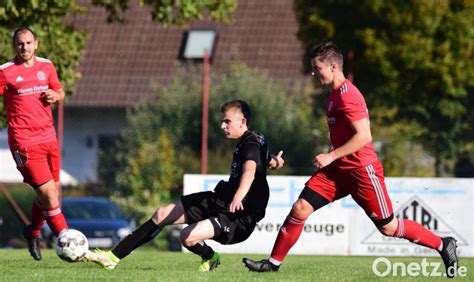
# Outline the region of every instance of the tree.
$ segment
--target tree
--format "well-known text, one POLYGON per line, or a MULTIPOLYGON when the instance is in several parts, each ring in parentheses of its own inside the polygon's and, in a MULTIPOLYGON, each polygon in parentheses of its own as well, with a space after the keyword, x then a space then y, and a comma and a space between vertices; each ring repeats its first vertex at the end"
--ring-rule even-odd
POLYGON ((125 130, 123 139, 117 156, 120 161, 121 167, 118 168, 115 181, 117 181, 112 195, 115 202, 119 203, 123 207, 130 213, 133 213, 143 220, 149 217, 157 207, 170 203, 176 195, 174 194, 176 186, 181 181, 183 173, 177 162, 176 151, 166 128, 160 130, 154 135, 157 137, 149 140, 137 140, 135 135, 129 135, 136 133, 135 129, 130 130, 125 130))
MULTIPOLYGON (((138 0, 140 6, 149 6, 152 8, 151 12, 153 20, 157 20, 165 26, 183 26, 193 20, 201 20, 208 17, 213 20, 223 22, 229 22, 233 20, 231 15, 237 8, 237 0, 202 0, 198 1, 192 0, 138 0)), ((129 0, 91 0, 95 5, 105 7, 108 13, 107 21, 124 21, 123 13, 127 10, 128 6, 129 0)))
MULTIPOLYGON (((67 95, 72 95, 74 84, 81 75, 76 70, 83 55, 87 34, 79 32, 65 20, 70 14, 86 12, 85 8, 78 5, 75 0, 47 0, 43 1, 35 0, 0 0, 0 51, 0 62, 5 62, 13 57, 14 53, 11 47, 11 34, 14 29, 21 26, 26 26, 32 28, 38 36, 40 41, 39 55, 47 58, 54 62, 67 95)), ((237 8, 237 0, 204 0, 200 1, 188 0, 139 0, 140 5, 152 7, 151 13, 153 18, 164 26, 185 26, 189 21, 207 18, 218 21, 227 22, 232 21, 232 14, 237 8)), ((108 21, 123 20, 122 14, 128 7, 128 0, 91 0, 93 4, 104 7, 108 12, 108 21)), ((6 122, 2 102, 0 108, 0 127, 4 127, 6 122)))
MULTIPOLYGON (((106 187, 115 187, 123 195, 149 195, 148 190, 163 191, 171 189, 181 181, 183 173, 199 173, 199 167, 201 143, 201 115, 202 111, 201 98, 202 92, 200 72, 182 68, 175 75, 171 83, 165 86, 157 85, 155 98, 130 110, 127 115, 127 125, 121 135, 121 140, 117 147, 111 146, 107 158, 118 166, 111 171, 98 174, 109 178, 100 179, 106 187), (153 147, 152 144, 162 144, 164 131, 168 147, 153 147), (166 154, 162 150, 174 153, 166 157, 155 159, 152 155, 166 154), (163 184, 166 175, 172 175, 173 180, 163 184), (169 167, 163 174, 159 172, 162 166, 169 167)), ((217 173, 228 174, 233 150, 236 144, 225 140, 220 129, 221 121, 220 104, 231 99, 242 99, 248 101, 252 109, 251 129, 264 133, 273 152, 281 149, 285 151, 286 168, 285 172, 295 174, 307 174, 312 172, 311 160, 316 152, 327 149, 327 133, 317 129, 326 127, 312 117, 311 104, 311 96, 288 96, 285 87, 278 82, 272 80, 263 72, 237 63, 232 65, 220 75, 213 75, 212 80, 212 91, 210 95, 209 130, 209 173, 217 173)), ((170 200, 167 196, 160 201, 170 200)))
POLYGON ((312 45, 322 40, 331 40, 336 42, 347 55, 351 50, 354 55, 352 63, 353 69, 347 69, 355 74, 355 82, 366 96, 369 107, 381 109, 378 113, 395 112, 393 119, 378 118, 386 123, 376 126, 389 126, 395 123, 417 124, 418 129, 411 137, 412 141, 418 142, 436 158, 435 169, 436 175, 440 175, 443 162, 459 154, 470 141, 468 132, 472 129, 468 121, 471 109, 467 107, 468 95, 467 89, 473 85, 471 75, 474 64, 474 7, 470 1, 451 0, 447 1, 379 1, 375 0, 319 1, 295 0, 295 8, 300 24, 299 37, 305 46, 307 55, 312 45))

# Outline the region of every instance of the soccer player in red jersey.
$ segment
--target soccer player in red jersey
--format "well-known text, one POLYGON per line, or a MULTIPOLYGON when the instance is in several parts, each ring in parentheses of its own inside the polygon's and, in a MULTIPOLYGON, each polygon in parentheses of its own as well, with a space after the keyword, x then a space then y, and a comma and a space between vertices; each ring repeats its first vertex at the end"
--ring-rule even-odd
POLYGON ((35 190, 36 196, 32 206, 31 225, 25 226, 24 235, 28 242, 30 255, 36 260, 42 260, 39 242, 40 230, 46 221, 53 232, 56 236, 68 226, 60 208, 59 197, 59 181, 60 161, 59 148, 53 123, 51 104, 64 100, 64 93, 56 71, 51 61, 34 56, 39 44, 34 32, 30 28, 20 27, 13 34, 13 45, 16 55, 13 60, 0 66, 0 96, 4 97, 7 117, 9 146, 18 169, 26 182, 35 190))
POLYGON ((441 238, 419 224, 411 220, 394 218, 392 204, 386 189, 382 164, 378 159, 373 146, 368 112, 364 97, 359 91, 343 74, 343 57, 338 47, 332 42, 318 44, 311 53, 312 74, 321 85, 328 87, 331 91, 328 102, 327 113, 327 121, 330 133, 331 148, 330 152, 318 154, 313 160, 313 165, 318 169, 307 182, 297 201, 293 205, 291 210, 279 232, 269 259, 257 261, 246 258, 242 259, 248 269, 252 271, 265 272, 277 271, 290 249, 297 241, 302 231, 305 221, 313 212, 334 201, 351 194, 356 203, 363 208, 367 215, 374 223, 380 232, 386 236, 404 238, 414 243, 437 250, 440 254, 444 262, 448 276, 452 276, 458 263, 456 251, 456 241, 453 237, 441 238))

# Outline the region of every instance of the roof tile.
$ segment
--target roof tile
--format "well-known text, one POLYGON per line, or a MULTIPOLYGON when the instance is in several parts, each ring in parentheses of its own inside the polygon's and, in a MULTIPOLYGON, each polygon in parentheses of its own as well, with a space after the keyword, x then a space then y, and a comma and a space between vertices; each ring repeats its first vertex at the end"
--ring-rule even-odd
MULTIPOLYGON (((91 6, 90 1, 81 1, 88 9, 87 13, 72 18, 74 25, 81 30, 87 31, 90 35, 85 55, 78 69, 83 74, 76 87, 75 94, 67 99, 66 106, 93 107, 125 107, 133 105, 153 95, 152 82, 166 83, 170 80, 177 63, 184 30, 176 28, 164 28, 157 22, 152 21, 149 7, 142 8, 134 1, 130 1, 125 23, 107 23, 105 11, 99 7, 91 6)), ((238 58, 249 66, 266 70, 272 78, 277 79, 289 84, 296 79, 303 79, 302 66, 303 48, 296 36, 298 28, 291 0, 239 0, 234 23, 229 25, 205 21, 195 21, 190 24, 190 28, 212 28, 220 32, 213 63, 213 71, 221 71, 232 58, 236 53, 238 58)))

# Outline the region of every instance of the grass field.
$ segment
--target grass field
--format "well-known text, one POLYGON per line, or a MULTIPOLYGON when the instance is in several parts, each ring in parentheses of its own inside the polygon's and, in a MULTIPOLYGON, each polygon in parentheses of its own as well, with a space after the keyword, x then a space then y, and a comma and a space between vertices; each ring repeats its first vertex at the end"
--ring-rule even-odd
MULTIPOLYGON (((240 260, 245 256, 257 259, 266 258, 262 255, 222 254, 222 264, 214 271, 207 273, 198 273, 197 269, 200 259, 195 254, 172 252, 160 252, 150 249, 139 250, 120 262, 119 266, 113 271, 104 270, 93 264, 79 263, 67 263, 60 260, 52 250, 43 250, 43 260, 39 262, 34 261, 29 255, 26 249, 18 249, 12 250, 0 249, 0 281, 151 281, 373 281, 382 279, 373 274, 371 267, 374 257, 344 257, 322 256, 302 256, 290 255, 278 273, 249 273, 240 260)), ((423 277, 421 274, 417 277, 388 276, 383 279, 387 281, 419 281, 448 280, 444 277, 423 277)), ((474 258, 462 258, 461 264, 467 268, 467 277, 457 277, 457 280, 474 281, 474 258)), ((421 263, 422 258, 397 258, 389 258, 393 262, 403 262, 407 264, 411 262, 421 263)), ((428 262, 440 262, 438 258, 429 258, 428 262)))

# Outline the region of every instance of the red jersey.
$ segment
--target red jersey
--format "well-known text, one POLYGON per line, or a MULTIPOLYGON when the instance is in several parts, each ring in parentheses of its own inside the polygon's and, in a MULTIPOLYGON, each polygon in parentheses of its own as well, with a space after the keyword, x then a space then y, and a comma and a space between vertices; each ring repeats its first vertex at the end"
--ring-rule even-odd
POLYGON ((51 61, 39 57, 35 57, 35 64, 31 67, 26 67, 14 60, 0 66, 0 96, 4 94, 7 117, 9 142, 10 147, 26 147, 31 145, 55 141, 56 137, 50 104, 40 99, 40 95, 49 89, 56 91, 60 90, 62 86, 58 78, 57 73, 51 61))
MULTIPOLYGON (((327 112, 327 122, 329 127, 331 143, 334 149, 338 148, 345 144, 354 134, 351 124, 352 123, 363 118, 369 118, 368 110, 364 98, 360 92, 349 80, 345 80, 340 87, 330 94, 327 112)), ((353 170, 371 164, 377 160, 377 156, 372 143, 368 143, 358 151, 337 160, 333 163, 340 169, 345 170, 353 170)))

